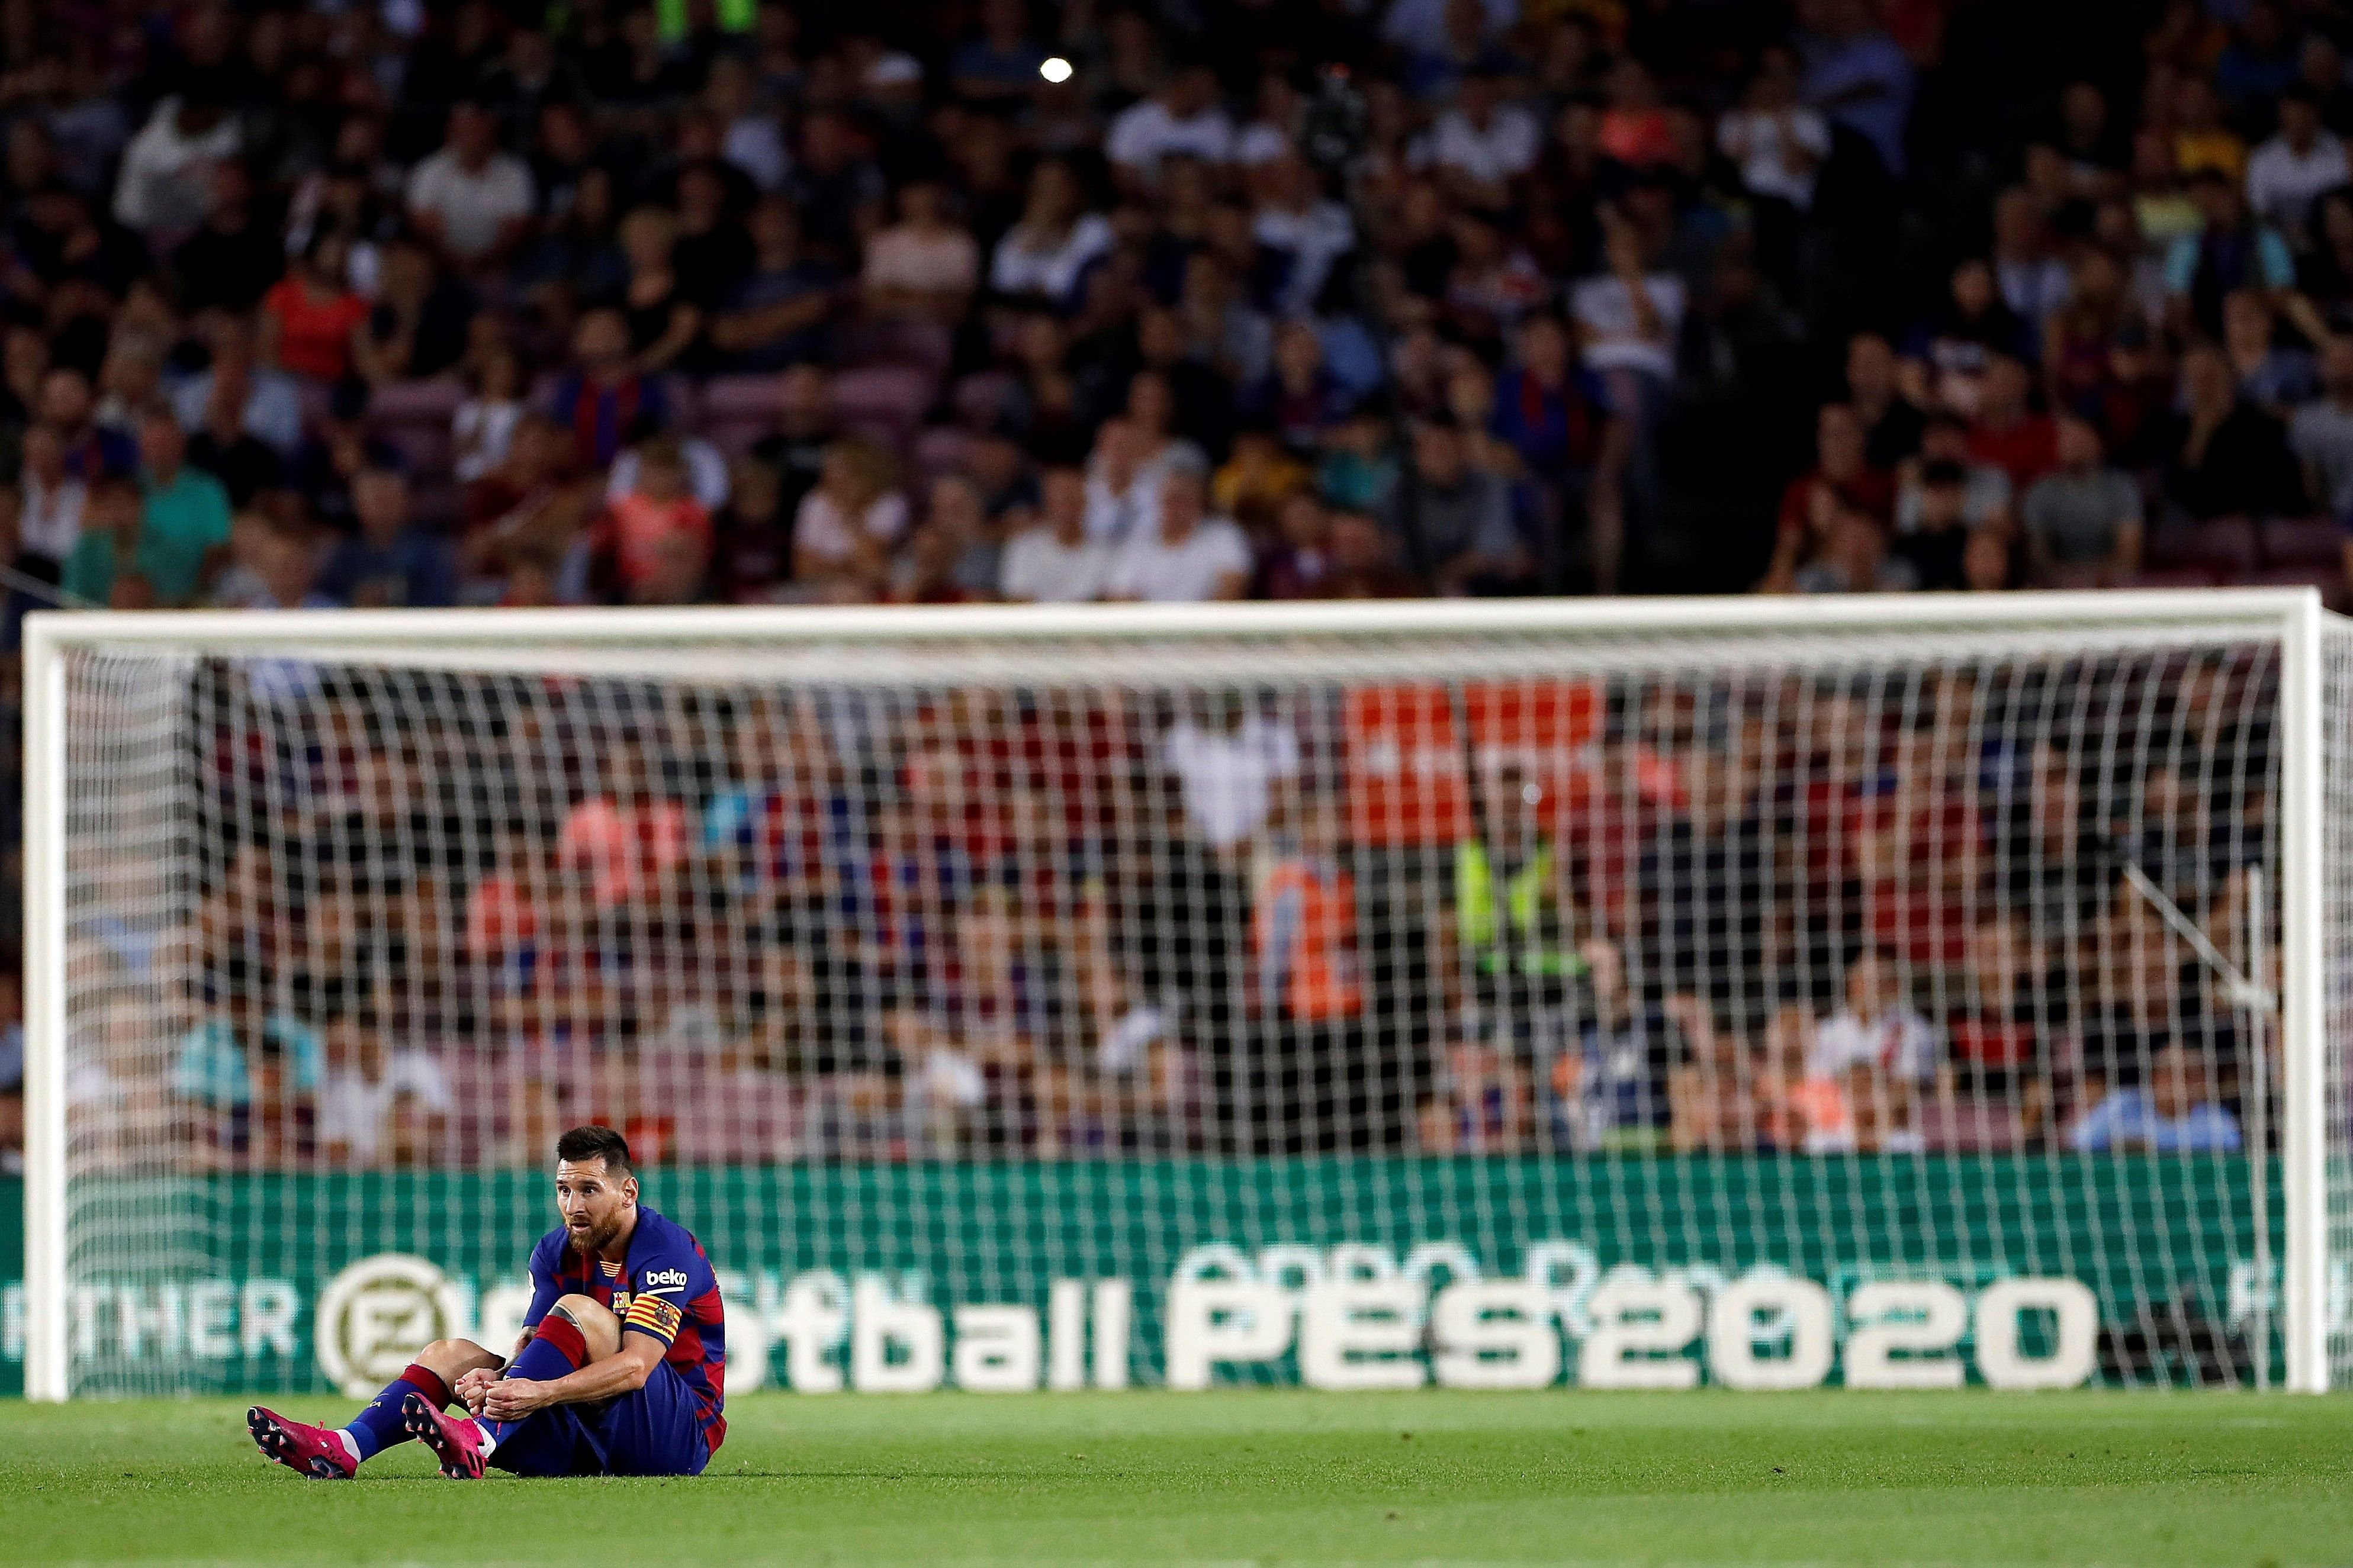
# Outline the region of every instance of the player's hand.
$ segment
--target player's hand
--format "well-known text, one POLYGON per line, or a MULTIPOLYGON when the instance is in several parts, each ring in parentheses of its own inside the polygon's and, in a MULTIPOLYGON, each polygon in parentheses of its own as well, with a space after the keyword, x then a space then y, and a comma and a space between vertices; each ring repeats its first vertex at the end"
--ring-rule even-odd
POLYGON ((491 1384, 485 1392, 481 1414, 494 1420, 505 1421, 521 1419, 551 1403, 548 1394, 549 1384, 538 1381, 507 1378, 491 1384))
POLYGON ((482 1415, 488 1391, 500 1382, 500 1373, 496 1369, 478 1368, 463 1373, 453 1386, 453 1392, 473 1415, 482 1415))

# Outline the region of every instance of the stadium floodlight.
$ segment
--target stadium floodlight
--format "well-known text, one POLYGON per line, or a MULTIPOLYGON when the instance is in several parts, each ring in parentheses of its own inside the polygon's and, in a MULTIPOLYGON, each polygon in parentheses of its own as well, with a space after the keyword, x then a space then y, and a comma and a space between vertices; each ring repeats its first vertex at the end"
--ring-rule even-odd
POLYGON ((654 1201, 701 1236, 728 1294, 734 1387, 1058 1389, 1297 1379, 1317 1386, 2004 1385, 2353 1381, 2345 1285, 2353 1254, 2353 628, 2304 590, 1764 600, 28 616, 25 626, 28 1394, 371 1387, 438 1331, 499 1338, 554 1130, 596 1118, 629 1132, 654 1201))

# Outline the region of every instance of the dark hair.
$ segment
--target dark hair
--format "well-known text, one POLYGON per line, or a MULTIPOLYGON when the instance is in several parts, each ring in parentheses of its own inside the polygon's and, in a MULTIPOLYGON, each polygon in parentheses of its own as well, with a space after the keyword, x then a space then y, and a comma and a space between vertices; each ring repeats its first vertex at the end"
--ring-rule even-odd
POLYGON ((634 1167, 627 1141, 617 1130, 599 1125, 586 1125, 570 1129, 560 1136, 555 1146, 559 1162, 581 1163, 601 1159, 608 1174, 621 1176, 633 1173, 634 1167))

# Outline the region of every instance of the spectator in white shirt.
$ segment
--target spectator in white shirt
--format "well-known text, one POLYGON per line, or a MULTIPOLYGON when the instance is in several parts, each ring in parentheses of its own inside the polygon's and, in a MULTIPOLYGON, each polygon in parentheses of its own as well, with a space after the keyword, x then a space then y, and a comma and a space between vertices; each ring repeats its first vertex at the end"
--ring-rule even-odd
POLYGON ((2337 136, 2321 126, 2318 105, 2307 89, 2292 86, 2278 100, 2278 132, 2256 149, 2249 160, 2246 174, 2248 203, 2261 221, 2275 227, 2299 249, 2306 243, 2311 205, 2321 194, 2353 180, 2346 149, 2337 136))
POLYGON ((1049 603, 1086 602, 1101 597, 1108 581, 1113 555, 1109 545, 1090 536, 1087 525, 1087 483, 1080 468, 1059 464, 1045 470, 1040 479, 1040 508, 1037 521, 1008 542, 1001 562, 998 588, 1003 598, 1011 602, 1049 603))
POLYGON ((390 1050, 378 1020, 371 1014, 339 1018, 326 1026, 322 1040, 326 1067, 317 1097, 318 1142, 331 1164, 364 1168, 407 1161, 391 1158, 396 1153, 428 1156, 440 1143, 440 1130, 453 1101, 441 1065, 429 1053, 414 1049, 390 1050))
POLYGON ((1856 956, 1844 977, 1847 1006, 1819 1025, 1809 1060, 1810 1077, 1843 1079, 1852 1068, 1866 1068, 1891 1080, 1924 1086, 1935 1079, 1937 1064, 1936 1037, 1926 1019, 1905 1001, 1893 953, 1883 950, 1869 950, 1856 956))
POLYGON ((1157 513, 1158 470, 1146 463, 1149 451, 1144 433, 1133 420, 1123 415, 1105 419, 1098 428, 1086 471, 1084 513, 1088 537, 1116 549, 1157 513))
POLYGON ((1506 183, 1531 169, 1542 149, 1543 132, 1535 117, 1522 107, 1503 101, 1503 82, 1483 68, 1465 75, 1456 106, 1440 117, 1432 131, 1414 145, 1409 161, 1417 166, 1437 166, 1461 198, 1492 207, 1503 201, 1506 183))
POLYGON ((1106 596, 1116 599, 1164 603, 1196 603, 1242 598, 1249 583, 1253 559, 1246 536, 1230 520, 1206 517, 1207 466, 1190 454, 1164 467, 1159 482, 1157 526, 1136 531, 1123 547, 1112 569, 1106 596))
POLYGON ((1639 233, 1623 219, 1608 222, 1605 248, 1609 272, 1579 281, 1571 292, 1571 310, 1579 329, 1585 363, 1607 379, 1630 373, 1663 386, 1673 383, 1676 349, 1686 300, 1684 283, 1673 273, 1646 271, 1644 247, 1639 233))
POLYGON ((1260 77, 1254 117, 1238 132, 1234 146, 1234 162, 1249 170, 1257 170, 1295 152, 1293 134, 1302 116, 1303 96, 1282 71, 1268 70, 1260 77))
POLYGON ((1251 710, 1239 695, 1228 694, 1214 725, 1199 724, 1189 715, 1177 721, 1164 740, 1163 761, 1180 782, 1187 822, 1213 849, 1227 850, 1243 843, 1263 827, 1272 813, 1276 784, 1298 776, 1303 755, 1297 735, 1286 725, 1251 710))
POLYGON ((175 96, 164 99, 126 150, 115 187, 114 217, 162 251, 194 231, 204 221, 213 201, 209 165, 237 155, 242 141, 237 121, 215 104, 175 96))
POLYGON ((894 488, 889 458, 869 442, 841 439, 826 448, 818 482, 801 501, 795 518, 792 546, 795 583, 809 595, 830 602, 868 602, 879 596, 889 577, 891 549, 908 530, 909 510, 905 498, 894 488))
POLYGON ((866 248, 861 281, 866 307, 873 316, 932 321, 952 325, 962 318, 978 281, 978 251, 970 232, 947 217, 944 188, 934 181, 915 178, 903 185, 897 195, 901 222, 876 234, 866 248))
POLYGON ((534 184, 527 165, 497 147, 495 118, 480 105, 461 102, 449 111, 444 147, 415 167, 407 182, 406 197, 411 221, 457 263, 469 267, 496 262, 523 237, 535 205, 534 184))
POLYGON ((1159 91, 1128 108, 1113 121, 1104 142, 1105 154, 1124 179, 1146 189, 1155 183, 1161 160, 1173 153, 1186 153, 1214 168, 1232 161, 1235 131, 1219 101, 1216 76, 1204 65, 1193 65, 1178 69, 1159 91))
POLYGON ((993 255, 989 281, 991 289, 1002 295, 1035 297, 1057 308, 1073 300, 1088 266, 1113 249, 1116 238, 1107 217, 1082 210, 1082 194, 1077 179, 1066 163, 1051 159, 1041 162, 1031 174, 1022 216, 1000 239, 993 255))
POLYGON ((1304 158, 1288 150, 1260 171, 1253 181, 1262 198, 1252 222, 1252 235, 1259 244, 1284 258, 1287 263, 1276 303, 1281 313, 1296 315, 1312 310, 1335 264, 1356 247, 1354 222, 1346 205, 1325 196, 1321 176, 1304 158))
POLYGON ((1780 201, 1800 212, 1810 209, 1820 168, 1831 145, 1828 120, 1818 110, 1798 101, 1799 79, 1794 60, 1786 48, 1774 47, 1765 50, 1742 107, 1727 111, 1718 122, 1718 147, 1740 167, 1743 183, 1753 196, 1780 201))
POLYGON ((67 471, 64 444, 54 427, 43 422, 28 426, 22 439, 17 566, 47 582, 56 582, 79 536, 86 492, 83 481, 67 471))

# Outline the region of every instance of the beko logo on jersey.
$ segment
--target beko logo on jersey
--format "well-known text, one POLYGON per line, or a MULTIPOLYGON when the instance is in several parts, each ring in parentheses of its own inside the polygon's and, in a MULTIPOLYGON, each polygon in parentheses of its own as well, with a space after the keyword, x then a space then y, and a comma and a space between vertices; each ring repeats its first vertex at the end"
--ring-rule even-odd
POLYGON ((641 1278, 641 1286, 649 1289, 659 1287, 670 1286, 683 1287, 687 1282, 687 1277, 682 1269, 648 1271, 641 1278))

